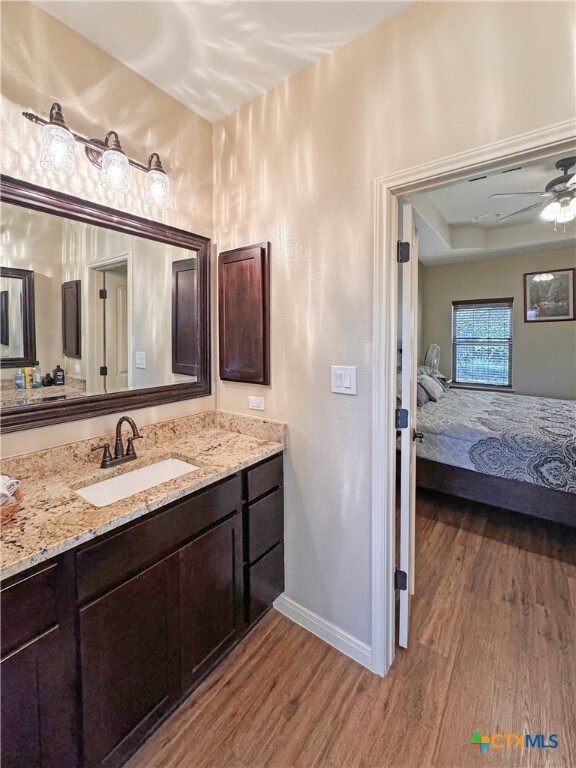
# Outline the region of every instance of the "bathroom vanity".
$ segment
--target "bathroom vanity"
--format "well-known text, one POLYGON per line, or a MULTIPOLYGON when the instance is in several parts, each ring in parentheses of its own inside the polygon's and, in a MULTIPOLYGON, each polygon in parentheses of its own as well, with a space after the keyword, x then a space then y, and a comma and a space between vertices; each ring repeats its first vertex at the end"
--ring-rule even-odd
MULTIPOLYGON (((58 449, 69 456, 43 455, 33 463, 41 469, 36 483, 23 477, 23 489, 33 506, 47 495, 48 474, 42 479, 42 463, 54 477, 54 462, 70 463, 51 491, 61 497, 60 512, 54 507, 55 526, 50 527, 50 510, 22 510, 22 517, 3 533, 8 558, 4 562, 2 597, 2 766, 119 766, 158 724, 253 626, 283 590, 283 424, 214 412, 142 429, 144 448, 133 466, 101 471, 103 476, 150 464, 163 453, 189 459, 199 470, 109 506, 95 509, 74 492, 87 478, 86 442, 58 449), (57 537, 58 515, 68 523, 57 537), (172 440, 169 452, 161 448, 168 434, 172 440)), ((8 460, 22 478, 26 464, 25 457, 8 460)))

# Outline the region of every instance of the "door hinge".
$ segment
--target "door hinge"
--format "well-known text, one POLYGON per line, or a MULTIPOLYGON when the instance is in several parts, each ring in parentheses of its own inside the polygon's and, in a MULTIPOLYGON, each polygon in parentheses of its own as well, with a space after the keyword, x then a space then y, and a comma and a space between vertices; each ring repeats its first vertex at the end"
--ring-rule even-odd
POLYGON ((105 289, 100 289, 99 292, 99 298, 102 299, 107 299, 107 290, 105 289))
POLYGON ((410 242, 398 241, 397 244, 397 259, 398 263, 405 263, 410 261, 410 242))
POLYGON ((404 429, 408 427, 408 423, 409 411, 406 409, 396 408, 395 413, 395 423, 396 429, 404 429))
POLYGON ((99 370, 100 370, 100 375, 103 376, 107 376, 108 374, 107 366, 101 366, 99 370))
POLYGON ((407 576, 406 572, 396 568, 394 575, 394 588, 400 590, 405 591, 407 588, 407 576))

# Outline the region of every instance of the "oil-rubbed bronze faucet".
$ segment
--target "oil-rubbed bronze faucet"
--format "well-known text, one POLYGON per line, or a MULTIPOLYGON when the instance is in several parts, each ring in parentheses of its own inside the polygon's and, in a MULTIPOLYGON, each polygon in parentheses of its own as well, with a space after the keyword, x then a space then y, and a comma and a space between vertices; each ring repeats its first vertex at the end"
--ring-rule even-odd
POLYGON ((106 443, 102 445, 95 445, 91 447, 91 452, 101 448, 105 450, 100 464, 101 468, 107 468, 138 458, 134 448, 134 440, 142 438, 133 419, 127 416, 122 416, 118 421, 116 426, 114 456, 113 459, 110 450, 110 444, 106 443), (127 447, 125 452, 124 448, 121 429, 124 422, 128 423, 132 430, 132 436, 127 438, 127 447))

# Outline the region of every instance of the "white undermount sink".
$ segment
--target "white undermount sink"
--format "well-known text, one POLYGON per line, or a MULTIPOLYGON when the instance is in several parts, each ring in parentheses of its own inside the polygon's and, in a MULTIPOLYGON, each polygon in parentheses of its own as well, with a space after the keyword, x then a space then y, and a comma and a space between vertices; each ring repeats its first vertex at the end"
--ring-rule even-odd
POLYGON ((182 460, 174 458, 170 458, 78 489, 76 493, 92 504, 97 507, 103 507, 186 474, 198 470, 197 466, 182 460))

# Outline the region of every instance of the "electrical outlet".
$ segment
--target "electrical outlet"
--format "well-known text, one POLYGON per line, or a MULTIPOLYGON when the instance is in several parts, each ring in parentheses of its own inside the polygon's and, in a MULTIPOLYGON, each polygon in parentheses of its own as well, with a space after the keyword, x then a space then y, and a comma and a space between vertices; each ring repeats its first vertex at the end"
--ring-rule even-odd
POLYGON ((265 410, 265 402, 263 397, 248 397, 248 405, 249 409, 260 410, 262 411, 265 410))
POLYGON ((135 354, 135 362, 136 368, 143 369, 147 368, 146 367, 145 352, 140 352, 136 351, 135 354))

